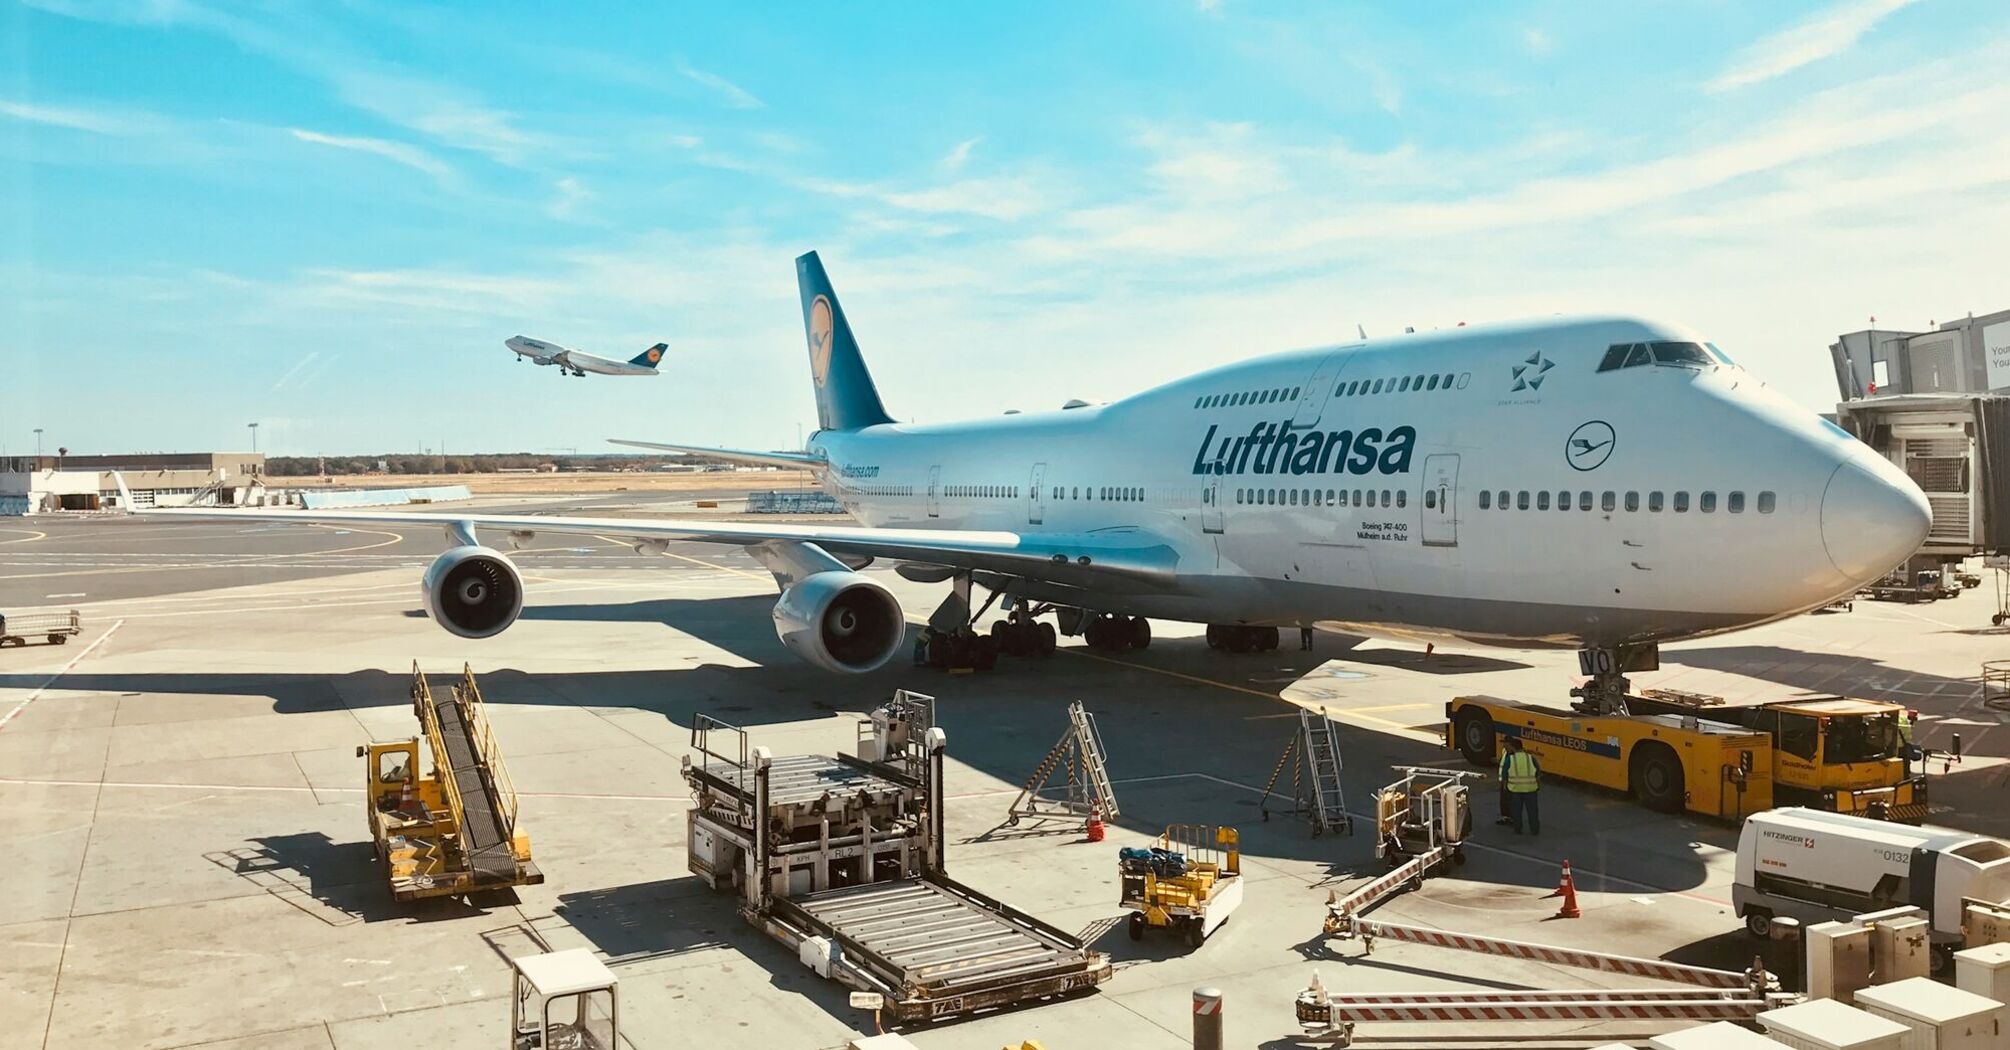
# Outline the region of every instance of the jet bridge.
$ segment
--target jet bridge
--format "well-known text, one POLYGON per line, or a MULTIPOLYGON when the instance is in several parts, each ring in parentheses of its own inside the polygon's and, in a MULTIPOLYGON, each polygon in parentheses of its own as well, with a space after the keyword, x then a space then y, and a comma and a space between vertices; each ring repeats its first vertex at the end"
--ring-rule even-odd
POLYGON ((857 755, 774 757, 765 747, 751 746, 745 730, 699 715, 683 770, 697 797, 689 816, 689 868, 715 888, 740 894, 742 916, 790 948, 814 971, 857 991, 879 994, 896 1024, 955 1017, 1091 989, 1112 974, 1108 956, 1088 949, 1080 939, 952 879, 944 872, 943 732, 933 724, 933 698, 902 691, 862 723, 857 755))

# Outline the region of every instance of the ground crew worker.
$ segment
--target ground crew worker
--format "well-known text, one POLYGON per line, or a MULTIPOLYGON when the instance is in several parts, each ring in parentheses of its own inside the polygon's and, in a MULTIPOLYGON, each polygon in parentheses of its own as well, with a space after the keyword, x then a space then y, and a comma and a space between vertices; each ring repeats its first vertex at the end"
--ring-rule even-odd
POLYGON ((1539 835, 1540 827, 1538 796, 1541 771, 1534 755, 1524 750, 1520 737, 1508 737, 1506 743, 1507 748, 1500 765, 1500 776, 1515 834, 1521 834, 1525 822, 1530 835, 1539 835))

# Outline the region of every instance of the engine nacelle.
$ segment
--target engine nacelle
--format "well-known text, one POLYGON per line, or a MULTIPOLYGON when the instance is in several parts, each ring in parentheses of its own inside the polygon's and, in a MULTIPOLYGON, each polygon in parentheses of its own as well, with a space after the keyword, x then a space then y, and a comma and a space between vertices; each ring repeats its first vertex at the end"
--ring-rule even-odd
POLYGON ((499 551, 481 546, 467 545, 446 550, 427 570, 421 583, 426 610, 435 622, 458 637, 478 639, 494 636, 509 627, 519 617, 524 605, 524 586, 518 569, 499 551))
POLYGON ((867 673, 885 664, 899 648, 905 636, 905 621, 897 600, 883 585, 859 573, 835 570, 811 574, 785 589, 774 607, 772 616, 781 641, 800 658, 824 670, 848 673, 867 673))

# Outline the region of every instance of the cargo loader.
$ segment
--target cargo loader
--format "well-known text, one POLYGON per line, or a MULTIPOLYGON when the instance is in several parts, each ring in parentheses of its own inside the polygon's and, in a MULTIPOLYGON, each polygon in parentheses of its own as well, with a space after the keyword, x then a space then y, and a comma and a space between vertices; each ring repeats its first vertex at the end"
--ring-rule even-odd
POLYGON ((933 698, 903 691, 863 722, 857 755, 775 757, 764 747, 751 746, 744 730, 702 715, 696 719, 683 771, 697 798, 688 818, 689 869, 714 888, 739 895, 744 919, 792 949, 815 972, 861 993, 878 995, 894 1023, 929 1022, 1091 990, 1112 975, 1110 960, 1074 936, 952 879, 945 873, 943 758, 946 736, 933 722, 933 698))

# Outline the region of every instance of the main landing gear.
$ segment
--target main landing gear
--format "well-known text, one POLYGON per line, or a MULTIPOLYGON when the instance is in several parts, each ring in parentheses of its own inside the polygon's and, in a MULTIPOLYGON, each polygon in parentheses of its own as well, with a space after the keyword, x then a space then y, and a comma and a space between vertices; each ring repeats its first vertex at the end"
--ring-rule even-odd
POLYGON ((1208 625, 1206 632, 1206 638, 1209 648, 1237 653, 1249 653, 1273 651, 1279 647, 1279 633, 1277 627, 1264 627, 1236 624, 1224 625, 1208 625))
POLYGON ((1086 618, 1082 632, 1090 648, 1110 652, 1145 649, 1150 645, 1151 635, 1149 621, 1143 617, 1097 613, 1086 618))
POLYGON ((1010 610, 1006 619, 993 623, 988 634, 979 634, 974 625, 1006 592, 995 589, 983 605, 972 613, 969 602, 972 581, 966 573, 953 578, 952 591, 917 637, 914 658, 915 666, 928 666, 951 671, 982 671, 994 668, 1000 655, 1032 657, 1052 655, 1058 638, 1054 625, 1034 619, 1048 608, 1030 605, 1022 599, 1006 597, 1010 610))

